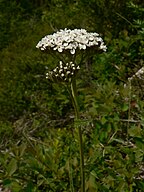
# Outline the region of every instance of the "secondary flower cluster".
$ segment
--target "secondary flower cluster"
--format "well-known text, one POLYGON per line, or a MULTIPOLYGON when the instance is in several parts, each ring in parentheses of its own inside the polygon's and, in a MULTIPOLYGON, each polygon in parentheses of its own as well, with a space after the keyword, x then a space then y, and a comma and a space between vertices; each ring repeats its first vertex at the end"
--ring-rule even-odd
POLYGON ((66 29, 62 30, 61 30, 51 35, 48 35, 41 39, 37 45, 36 48, 40 48, 43 52, 43 50, 51 49, 59 51, 57 52, 62 52, 65 50, 69 50, 71 54, 75 54, 77 48, 85 50, 88 47, 96 46, 101 50, 106 51, 107 48, 106 45, 104 45, 103 39, 100 37, 98 33, 89 33, 84 29, 76 29, 72 30, 64 28, 66 29))
POLYGON ((59 63, 59 66, 58 66, 54 69, 53 70, 48 72, 47 74, 46 72, 46 78, 49 79, 59 81, 64 81, 66 82, 70 80, 80 68, 79 66, 75 66, 77 65, 72 62, 64 64, 61 60, 59 63))

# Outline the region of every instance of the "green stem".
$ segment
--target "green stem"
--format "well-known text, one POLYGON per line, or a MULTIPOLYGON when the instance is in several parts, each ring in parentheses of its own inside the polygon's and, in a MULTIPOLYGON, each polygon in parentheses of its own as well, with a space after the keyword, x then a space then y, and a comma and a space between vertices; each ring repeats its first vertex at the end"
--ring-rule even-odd
MULTIPOLYGON (((81 177, 81 192, 85 192, 85 181, 84 166, 84 160, 83 145, 82 132, 81 127, 82 126, 78 125, 78 129, 79 143, 80 157, 80 161, 81 177)), ((75 77, 71 83, 71 93, 72 101, 74 108, 75 111, 76 121, 79 121, 80 118, 78 105, 77 100, 76 96, 77 97, 76 83, 75 77)))

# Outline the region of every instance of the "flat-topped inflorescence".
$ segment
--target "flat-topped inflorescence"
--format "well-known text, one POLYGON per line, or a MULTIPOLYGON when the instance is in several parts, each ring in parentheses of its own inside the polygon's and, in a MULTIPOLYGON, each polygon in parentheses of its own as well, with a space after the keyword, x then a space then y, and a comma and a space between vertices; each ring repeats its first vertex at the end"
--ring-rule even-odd
POLYGON ((60 52, 60 53, 66 50, 69 50, 71 54, 75 54, 76 50, 77 49, 84 50, 88 48, 89 47, 93 47, 95 46, 99 48, 100 50, 105 51, 106 51, 107 48, 106 45, 104 45, 103 39, 98 35, 100 34, 93 32, 95 33, 90 32, 92 33, 87 32, 85 29, 76 29, 72 30, 64 28, 66 29, 58 31, 57 32, 51 35, 48 35, 43 38, 39 42, 36 47, 37 48, 41 49, 42 51, 51 49, 60 52))
POLYGON ((81 68, 72 62, 71 62, 64 64, 61 60, 59 63, 59 66, 58 66, 51 71, 50 70, 47 74, 46 72, 46 78, 54 81, 69 82, 75 74, 75 73, 81 68))

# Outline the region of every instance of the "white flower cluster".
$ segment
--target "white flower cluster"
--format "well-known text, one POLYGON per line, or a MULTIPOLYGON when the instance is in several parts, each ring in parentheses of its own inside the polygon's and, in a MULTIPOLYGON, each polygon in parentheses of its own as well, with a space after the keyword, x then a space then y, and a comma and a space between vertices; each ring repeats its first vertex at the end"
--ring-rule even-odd
POLYGON ((75 66, 77 65, 72 62, 64 64, 61 60, 59 63, 59 66, 58 66, 54 69, 53 70, 48 72, 47 74, 46 72, 46 78, 49 79, 63 81, 69 81, 75 74, 80 68, 79 66, 75 66))
POLYGON ((77 48, 85 50, 88 47, 96 46, 101 50, 106 51, 107 48, 106 45, 104 45, 103 39, 100 37, 98 33, 89 33, 84 29, 76 29, 72 30, 64 28, 66 29, 62 30, 61 30, 51 35, 48 35, 43 38, 42 39, 37 45, 36 48, 40 48, 42 51, 45 50, 52 48, 53 50, 57 50, 58 52, 62 52, 65 50, 69 50, 71 54, 75 54, 75 52, 77 48))
POLYGON ((143 67, 137 71, 132 77, 128 78, 129 82, 130 81, 136 77, 140 79, 142 79, 142 76, 140 75, 144 74, 144 67, 143 67))

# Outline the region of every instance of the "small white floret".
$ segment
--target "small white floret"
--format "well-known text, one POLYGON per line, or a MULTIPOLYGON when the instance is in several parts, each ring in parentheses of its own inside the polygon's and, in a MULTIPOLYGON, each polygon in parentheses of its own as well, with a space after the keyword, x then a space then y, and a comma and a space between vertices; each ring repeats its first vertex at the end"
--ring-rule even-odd
POLYGON ((78 65, 77 67, 78 71, 80 68, 78 65))
POLYGON ((59 73, 63 72, 62 68, 61 70, 60 68, 59 73))
POLYGON ((67 75, 71 73, 72 72, 68 71, 66 73, 67 75))
POLYGON ((61 76, 64 77, 64 74, 62 72, 61 76))
POLYGON ((75 54, 75 49, 73 49, 71 50, 70 51, 71 54, 75 54))

